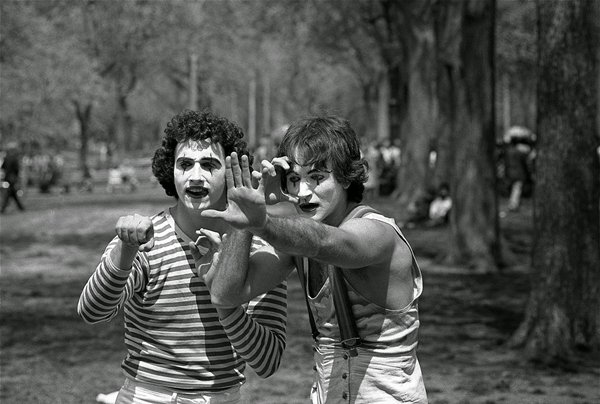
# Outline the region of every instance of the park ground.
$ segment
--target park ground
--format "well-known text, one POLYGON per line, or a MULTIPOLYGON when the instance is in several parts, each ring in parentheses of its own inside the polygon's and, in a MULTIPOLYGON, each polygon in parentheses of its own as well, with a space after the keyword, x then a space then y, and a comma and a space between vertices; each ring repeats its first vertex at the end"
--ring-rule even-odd
MULTIPOLYGON (((145 186, 132 193, 122 192, 110 194, 98 189, 95 193, 39 194, 31 191, 24 196, 27 212, 19 213, 12 209, 0 218, 0 402, 4 404, 63 403, 94 404, 97 394, 118 390, 122 381, 119 365, 124 354, 122 316, 106 324, 87 325, 76 315, 76 305, 83 286, 91 274, 104 247, 112 237, 114 224, 119 216, 128 213, 152 214, 172 203, 157 186, 145 186)), ((578 404, 600 402, 600 365, 597 357, 577 358, 577 364, 568 368, 547 368, 527 362, 519 351, 509 349, 505 343, 521 321, 529 290, 529 254, 531 247, 531 203, 527 200, 519 213, 510 212, 502 220, 502 229, 510 249, 518 259, 497 274, 473 274, 466 268, 449 266, 439 262, 449 245, 443 228, 414 228, 405 232, 415 250, 423 272, 425 288, 420 304, 421 322, 419 355, 431 404, 503 403, 578 404)), ((311 350, 308 321, 297 280, 293 276, 290 280, 288 343, 279 371, 267 380, 260 379, 251 370, 242 391, 246 403, 306 403, 311 383, 311 350)), ((392 200, 379 198, 371 203, 384 212, 402 220, 392 200)))

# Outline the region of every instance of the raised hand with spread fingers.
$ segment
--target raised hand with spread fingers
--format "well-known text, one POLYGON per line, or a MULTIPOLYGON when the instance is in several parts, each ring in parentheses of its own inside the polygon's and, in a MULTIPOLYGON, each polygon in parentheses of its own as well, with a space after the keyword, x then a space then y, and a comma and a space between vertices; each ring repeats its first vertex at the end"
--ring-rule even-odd
POLYGON ((240 165, 237 154, 234 152, 227 156, 225 161, 226 171, 225 175, 227 190, 227 206, 224 211, 220 211, 212 209, 208 209, 201 212, 202 217, 219 218, 224 220, 234 227, 240 229, 245 229, 262 226, 266 220, 266 202, 263 187, 263 181, 253 177, 251 173, 247 156, 242 156, 240 165))

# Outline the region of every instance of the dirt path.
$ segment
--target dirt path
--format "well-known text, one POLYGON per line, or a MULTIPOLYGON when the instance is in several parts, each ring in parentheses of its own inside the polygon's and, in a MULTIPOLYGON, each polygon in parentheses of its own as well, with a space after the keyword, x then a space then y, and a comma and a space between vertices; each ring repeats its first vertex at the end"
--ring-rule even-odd
MULTIPOLYGON (((94 403, 96 395, 118 389, 122 380, 119 365, 124 353, 121 316, 109 323, 89 326, 76 316, 76 306, 80 291, 93 269, 102 250, 112 235, 112 226, 120 214, 132 211, 152 213, 166 206, 168 199, 139 194, 133 203, 125 196, 52 197, 28 200, 28 215, 3 215, 0 233, 0 322, 1 374, 0 403, 94 403)), ((582 358, 578 367, 569 370, 538 368, 524 361, 518 352, 507 349, 503 344, 519 324, 529 289, 527 265, 513 266, 495 275, 476 275, 461 267, 449 267, 435 263, 435 257, 445 246, 440 229, 415 229, 405 232, 419 256, 424 276, 425 292, 420 302, 421 323, 419 355, 431 404, 502 403, 600 403, 600 368, 598 358, 582 358)), ((312 364, 308 321, 299 286, 295 278, 290 278, 289 289, 288 345, 280 370, 268 380, 259 379, 250 370, 243 390, 246 403, 305 403, 311 384, 312 364)), ((507 217, 505 224, 512 227, 511 236, 521 248, 520 254, 526 254, 530 244, 526 212, 523 217, 507 217)), ((379 208, 393 214, 393 203, 381 201, 379 208)))

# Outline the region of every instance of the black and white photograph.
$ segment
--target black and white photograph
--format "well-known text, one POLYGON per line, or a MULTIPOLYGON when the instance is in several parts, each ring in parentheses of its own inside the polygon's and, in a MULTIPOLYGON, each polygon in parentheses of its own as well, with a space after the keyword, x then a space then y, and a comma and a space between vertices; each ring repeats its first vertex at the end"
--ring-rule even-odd
POLYGON ((0 400, 1 404, 591 404, 600 402, 600 0, 3 0, 0 4, 0 400))

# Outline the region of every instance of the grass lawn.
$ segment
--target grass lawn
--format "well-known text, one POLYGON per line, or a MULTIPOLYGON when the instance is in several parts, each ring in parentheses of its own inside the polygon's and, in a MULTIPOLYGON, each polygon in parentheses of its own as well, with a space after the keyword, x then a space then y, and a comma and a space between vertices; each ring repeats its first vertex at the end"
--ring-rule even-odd
MULTIPOLYGON (((113 236, 117 217, 127 213, 153 214, 172 203, 159 188, 144 187, 135 193, 47 195, 29 193, 23 198, 28 210, 22 214, 12 209, 0 218, 0 400, 2 404, 24 403, 94 403, 97 394, 118 390, 123 378, 119 367, 124 353, 122 316, 109 323, 88 326, 75 314, 78 297, 105 246, 113 236)), ((521 259, 521 264, 492 275, 472 274, 466 268, 445 266, 435 260, 447 246, 443 229, 410 229, 406 234, 417 254, 424 274, 425 292, 420 302, 421 324, 419 355, 431 404, 456 403, 600 403, 600 368, 598 358, 581 359, 581 366, 567 370, 534 367, 523 360, 518 352, 509 350, 503 344, 519 324, 529 290, 527 256, 531 244, 530 209, 526 204, 523 212, 508 215, 502 222, 512 249, 521 259)), ((242 390, 245 403, 306 403, 311 384, 312 354, 307 316, 298 281, 292 276, 289 287, 288 343, 280 370, 268 380, 262 380, 248 369, 248 380, 242 390)), ((381 210, 400 219, 392 201, 381 199, 372 203, 381 210)))

